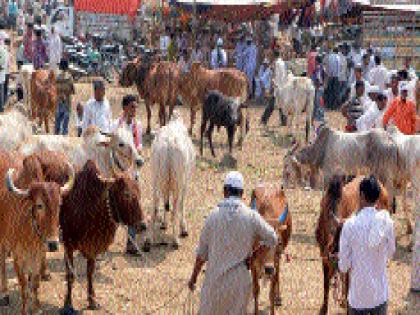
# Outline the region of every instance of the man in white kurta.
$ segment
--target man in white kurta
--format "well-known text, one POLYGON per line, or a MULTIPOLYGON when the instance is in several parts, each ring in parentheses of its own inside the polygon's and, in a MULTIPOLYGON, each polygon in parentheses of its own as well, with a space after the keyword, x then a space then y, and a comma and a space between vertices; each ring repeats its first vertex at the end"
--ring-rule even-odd
POLYGON ((368 77, 369 75, 369 83, 372 85, 377 85, 381 90, 385 90, 386 88, 386 84, 388 80, 388 71, 386 67, 381 63, 381 59, 379 55, 374 57, 375 61, 375 65, 376 64, 370 71, 368 77))
POLYGON ((246 75, 248 79, 248 84, 250 93, 252 96, 254 78, 256 70, 257 62, 257 48, 255 44, 253 42, 251 37, 248 37, 246 41, 247 45, 244 51, 244 72, 246 75))
POLYGON ((51 27, 51 32, 50 36, 48 50, 49 48, 49 65, 51 70, 57 70, 62 56, 62 44, 60 36, 55 30, 54 26, 51 27))
POLYGON ((199 315, 242 315, 247 313, 247 306, 252 293, 252 280, 248 267, 249 263, 259 255, 265 253, 277 244, 277 236, 274 230, 257 212, 250 209, 242 202, 243 186, 243 178, 241 174, 235 171, 229 173, 226 177, 224 185, 224 192, 225 198, 209 215, 202 230, 197 251, 197 260, 188 287, 193 290, 198 276, 204 263, 207 262, 205 277, 201 292, 200 308, 199 315), (253 253, 253 245, 257 237, 261 240, 261 248, 253 253))
POLYGON ((215 49, 212 50, 211 54, 210 63, 211 69, 217 69, 227 67, 228 63, 228 59, 226 51, 223 48, 223 40, 220 38, 218 38, 215 49))
POLYGON ((111 133, 111 123, 112 115, 109 102, 105 97, 105 86, 103 81, 98 81, 93 82, 94 93, 94 97, 88 101, 84 107, 83 116, 83 132, 91 125, 97 126, 101 132, 106 133, 111 133))
POLYGON ((367 110, 361 117, 356 120, 356 127, 359 132, 363 131, 367 131, 373 128, 383 128, 383 122, 382 124, 383 117, 387 103, 387 99, 384 93, 382 91, 377 97, 376 103, 372 103, 371 105, 367 110))

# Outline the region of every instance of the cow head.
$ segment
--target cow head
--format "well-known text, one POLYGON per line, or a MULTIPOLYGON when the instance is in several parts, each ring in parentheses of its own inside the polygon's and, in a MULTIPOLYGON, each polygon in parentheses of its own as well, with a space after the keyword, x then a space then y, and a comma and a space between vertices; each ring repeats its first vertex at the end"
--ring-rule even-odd
POLYGON ((146 230, 147 227, 143 211, 141 205, 141 192, 138 184, 128 172, 123 172, 111 179, 105 180, 101 178, 102 181, 107 181, 109 185, 109 203, 111 211, 112 211, 113 219, 118 222, 130 226, 134 226, 138 232, 142 232, 146 230))
POLYGON ((118 128, 114 133, 108 134, 101 133, 97 127, 93 126, 89 126, 83 134, 84 140, 87 147, 97 151, 98 153, 103 151, 107 156, 105 163, 110 171, 107 176, 134 168, 140 169, 144 163, 142 158, 135 147, 134 142, 133 135, 131 131, 124 128, 118 128))
POLYGON ((58 250, 59 240, 59 211, 61 203, 61 198, 69 193, 73 186, 74 182, 74 172, 73 167, 69 165, 71 172, 68 182, 64 186, 60 187, 56 182, 32 181, 27 189, 21 189, 16 187, 13 180, 14 169, 9 169, 6 176, 6 183, 8 190, 22 199, 22 203, 18 206, 28 207, 29 216, 31 221, 32 228, 36 237, 42 242, 46 244, 49 251, 54 252, 58 250))
POLYGON ((304 179, 304 175, 305 171, 301 162, 298 161, 297 154, 299 148, 299 144, 300 143, 296 142, 292 149, 287 152, 284 157, 283 162, 283 182, 284 186, 288 188, 292 188, 297 185, 299 186, 303 185, 304 179))
POLYGON ((127 130, 126 128, 118 128, 114 133, 109 136, 107 142, 104 143, 109 146, 110 152, 110 165, 114 172, 114 173, 134 168, 140 169, 143 166, 144 162, 142 158, 139 154, 134 144, 133 134, 132 134, 131 130, 127 130))

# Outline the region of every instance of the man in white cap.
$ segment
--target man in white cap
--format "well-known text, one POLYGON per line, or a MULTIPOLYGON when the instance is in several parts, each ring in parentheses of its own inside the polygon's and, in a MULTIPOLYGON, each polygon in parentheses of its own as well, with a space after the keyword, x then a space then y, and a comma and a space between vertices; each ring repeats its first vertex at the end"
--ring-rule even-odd
POLYGON ((247 313, 247 307, 252 291, 252 283, 249 266, 256 257, 263 255, 277 244, 278 238, 273 228, 260 216, 258 212, 250 209, 242 201, 244 183, 243 176, 238 172, 234 171, 227 174, 224 184, 224 199, 208 216, 203 227, 198 245, 195 265, 188 285, 190 289, 194 291, 197 278, 203 266, 207 262, 205 277, 201 292, 200 308, 199 315, 214 315, 219 314, 242 315, 247 313), (253 252, 253 245, 257 237, 261 240, 259 249, 253 252))
POLYGON ((400 82, 400 96, 395 99, 390 105, 384 115, 383 122, 384 128, 386 128, 391 119, 396 127, 403 133, 409 135, 415 134, 416 130, 416 107, 414 103, 407 98, 408 94, 408 87, 406 82, 400 82))
POLYGON ((217 69, 221 68, 226 67, 228 63, 227 54, 225 50, 223 48, 223 42, 222 38, 218 38, 217 40, 215 49, 212 50, 211 54, 211 58, 210 65, 212 69, 217 69))

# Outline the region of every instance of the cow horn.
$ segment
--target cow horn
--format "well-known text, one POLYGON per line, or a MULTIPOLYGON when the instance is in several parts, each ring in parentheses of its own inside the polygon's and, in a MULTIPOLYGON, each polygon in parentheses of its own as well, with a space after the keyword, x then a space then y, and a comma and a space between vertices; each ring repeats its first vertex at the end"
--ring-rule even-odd
POLYGON ((67 162, 70 171, 69 178, 69 179, 65 185, 61 187, 60 188, 60 193, 62 194, 66 194, 73 188, 74 184, 74 180, 75 174, 73 166, 68 162, 68 164, 67 162))
POLYGON ((6 184, 9 191, 14 193, 19 196, 24 197, 28 197, 29 195, 29 189, 25 190, 20 189, 15 186, 12 179, 15 169, 12 168, 8 170, 6 177, 6 184))

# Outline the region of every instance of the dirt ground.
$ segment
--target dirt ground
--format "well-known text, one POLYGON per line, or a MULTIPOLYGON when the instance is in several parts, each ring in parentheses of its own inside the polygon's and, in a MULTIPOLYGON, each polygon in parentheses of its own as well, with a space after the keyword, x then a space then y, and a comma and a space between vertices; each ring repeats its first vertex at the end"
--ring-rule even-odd
MULTIPOLYGON (((127 235, 125 226, 119 229, 114 243, 109 250, 97 263, 98 269, 95 278, 96 295, 102 309, 96 312, 86 311, 86 262, 80 255, 75 258, 77 278, 73 293, 74 306, 84 314, 197 314, 199 290, 204 275, 200 276, 198 288, 194 294, 190 294, 186 286, 194 263, 194 252, 205 216, 222 197, 222 184, 225 173, 230 169, 225 165, 233 163, 224 155, 227 151, 225 131, 221 129, 220 133, 215 133, 215 146, 217 158, 212 158, 207 142, 203 158, 198 155, 194 174, 191 179, 185 207, 190 236, 182 241, 182 245, 178 251, 165 247, 154 248, 142 258, 132 258, 123 254, 127 235)), ((293 222, 292 238, 287 249, 291 257, 291 262, 281 259, 281 292, 284 304, 277 309, 277 314, 316 314, 321 306, 323 289, 321 262, 314 235, 315 226, 319 211, 320 191, 307 191, 296 189, 287 191, 293 222)), ((268 133, 258 125, 263 109, 255 107, 250 109, 251 129, 241 150, 235 147, 233 155, 238 170, 243 173, 246 181, 245 199, 248 204, 251 190, 260 181, 276 182, 281 180, 283 157, 289 145, 285 137, 285 129, 278 127, 278 112, 274 112, 268 133)), ((406 248, 409 240, 406 236, 401 214, 396 214, 395 218, 398 243, 396 255, 389 265, 390 293, 389 314, 420 314, 420 295, 409 294, 411 255, 406 248)), ((44 314, 58 314, 63 304, 66 288, 62 248, 59 253, 48 254, 49 267, 52 273, 52 281, 41 283, 40 296, 44 314)), ((142 206, 150 214, 152 203, 150 164, 150 139, 144 139, 145 145, 143 153, 147 161, 142 170, 142 206)), ((8 261, 8 274, 11 303, 10 308, 0 308, 0 314, 18 314, 20 307, 20 296, 11 261, 8 261)), ((112 106, 115 118, 120 111, 121 97, 131 90, 108 86, 107 96, 112 106)), ((90 84, 78 84, 74 102, 86 102, 92 93, 90 84)), ((261 294, 261 314, 268 314, 268 291, 266 287, 261 294)), ((336 113, 328 113, 328 122, 335 127, 342 126, 341 117, 336 113)), ((330 314, 346 314, 330 299, 330 314)), ((141 103, 137 114, 145 126, 145 109, 141 103)), ((185 122, 189 125, 189 112, 184 108, 180 108, 185 122)), ((152 127, 157 128, 157 108, 154 108, 152 127)), ((70 133, 75 134, 74 120, 72 116, 70 133)), ((200 126, 196 125, 195 132, 197 136, 200 126)), ((194 142, 198 144, 196 136, 194 142)))

